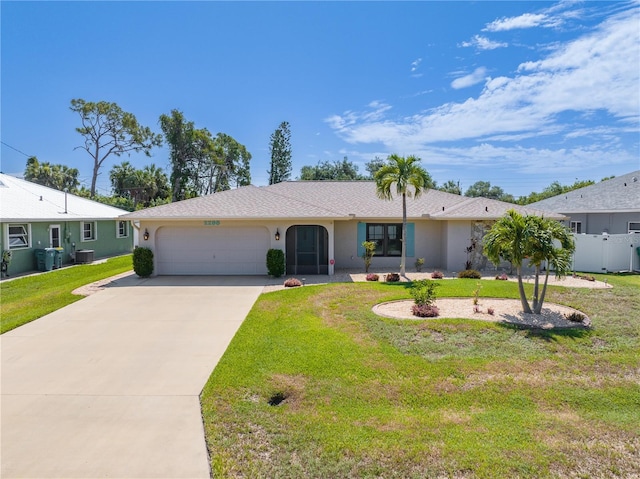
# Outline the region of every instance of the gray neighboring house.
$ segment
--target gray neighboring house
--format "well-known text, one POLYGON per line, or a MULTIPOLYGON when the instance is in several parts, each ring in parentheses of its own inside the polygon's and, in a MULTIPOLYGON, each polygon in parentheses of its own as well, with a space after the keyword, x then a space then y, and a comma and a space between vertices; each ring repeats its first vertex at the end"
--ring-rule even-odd
MULTIPOLYGON (((371 268, 399 269, 402 239, 402 198, 397 196, 390 202, 377 197, 375 183, 371 181, 295 181, 260 187, 248 186, 129 213, 121 218, 131 220, 138 231, 138 245, 150 248, 154 253, 154 275, 266 275, 266 253, 271 247, 285 251, 287 274, 334 274, 335 269, 362 269, 363 240, 376 241, 377 247, 371 268)), ((561 220, 566 218, 535 209, 483 198, 470 198, 434 190, 428 190, 417 199, 407 197, 407 271, 412 270, 416 258, 425 258, 424 268, 461 271, 468 260, 476 270, 495 268, 482 254, 482 238, 493 222, 513 208, 523 214, 543 215, 561 220)))
POLYGON ((633 172, 528 205, 529 207, 548 212, 556 212, 569 217, 565 223, 575 234, 617 234, 640 233, 640 170, 633 172))
POLYGON ((120 218, 126 211, 11 176, 0 173, 0 250, 11 253, 11 261, 8 267, 8 274, 12 276, 37 270, 36 249, 57 248, 61 264, 73 263, 81 255, 84 261, 129 253, 133 250, 133 230, 129 221, 120 218))

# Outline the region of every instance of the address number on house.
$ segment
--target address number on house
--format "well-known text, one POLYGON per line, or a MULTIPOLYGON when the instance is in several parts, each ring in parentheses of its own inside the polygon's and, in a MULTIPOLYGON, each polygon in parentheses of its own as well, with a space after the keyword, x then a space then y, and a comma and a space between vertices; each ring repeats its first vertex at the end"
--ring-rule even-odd
POLYGON ((220 225, 220 221, 218 220, 205 220, 204 223, 205 226, 216 226, 220 225))

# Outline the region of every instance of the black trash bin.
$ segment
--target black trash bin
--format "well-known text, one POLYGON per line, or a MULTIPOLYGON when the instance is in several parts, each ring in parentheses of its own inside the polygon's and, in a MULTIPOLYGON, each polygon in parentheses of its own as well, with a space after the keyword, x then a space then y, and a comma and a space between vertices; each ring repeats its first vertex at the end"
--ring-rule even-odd
POLYGON ((56 250, 52 248, 47 248, 45 249, 36 249, 35 251, 37 267, 38 271, 51 271, 53 268, 56 250))

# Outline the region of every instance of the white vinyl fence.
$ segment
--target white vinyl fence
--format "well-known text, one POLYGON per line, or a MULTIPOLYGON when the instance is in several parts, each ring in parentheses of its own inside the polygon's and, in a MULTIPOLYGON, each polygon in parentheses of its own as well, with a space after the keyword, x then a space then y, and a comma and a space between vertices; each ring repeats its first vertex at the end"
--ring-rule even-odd
POLYGON ((574 271, 597 273, 631 271, 640 271, 640 257, 637 252, 640 247, 640 234, 626 234, 596 235, 578 234, 574 235, 576 247, 573 266, 574 271))

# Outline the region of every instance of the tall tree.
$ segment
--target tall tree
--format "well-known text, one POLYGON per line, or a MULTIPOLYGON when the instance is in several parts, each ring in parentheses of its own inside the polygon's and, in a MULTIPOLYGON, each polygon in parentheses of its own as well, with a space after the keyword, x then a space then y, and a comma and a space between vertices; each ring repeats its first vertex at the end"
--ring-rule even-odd
POLYGON ((489 259, 497 265, 502 260, 509 261, 515 266, 518 280, 518 286, 523 312, 540 314, 544 300, 550 267, 556 270, 556 276, 564 276, 571 268, 571 255, 574 250, 573 238, 567 228, 555 221, 534 216, 524 216, 514 210, 509 210, 507 214, 496 222, 484 238, 484 251, 489 259), (533 310, 527 299, 522 280, 522 266, 525 259, 529 259, 529 264, 535 267, 535 275, 533 305, 533 310), (539 292, 539 278, 541 266, 546 260, 547 270, 541 296, 539 292))
POLYGON ((123 198, 130 199, 133 203, 132 208, 135 209, 142 206, 147 207, 167 199, 170 195, 170 191, 167 175, 153 164, 145 166, 142 170, 134 168, 127 160, 119 165, 115 165, 110 172, 110 178, 112 185, 114 195, 123 198))
POLYGON ((385 165, 376 172, 375 178, 377 193, 379 197, 387 200, 392 200, 394 195, 393 188, 396 195, 402 196, 402 240, 400 273, 405 276, 407 223, 406 198, 412 196, 416 198, 420 196, 422 192, 432 186, 433 181, 429 174, 418 164, 421 160, 415 156, 409 156, 405 158, 394 154, 389 156, 385 165))
POLYGON ((358 173, 358 166, 349 161, 347 157, 344 157, 343 161, 336 161, 332 163, 328 161, 319 162, 316 166, 302 166, 300 174, 300 180, 359 180, 364 178, 358 173))
POLYGON ((491 186, 490 182, 478 181, 470 186, 465 193, 465 196, 472 197, 483 197, 508 202, 516 202, 513 196, 504 192, 503 189, 497 186, 491 186))
POLYGON ((385 159, 378 157, 380 156, 376 156, 371 160, 365 164, 365 168, 369 174, 369 178, 372 179, 374 178, 377 171, 385 165, 385 159))
POLYGON ((288 122, 283 121, 270 137, 270 148, 271 160, 269 173, 269 184, 275 184, 280 182, 289 180, 292 169, 292 153, 290 141, 290 126, 288 122))
POLYGON ((558 181, 553 182, 539 193, 535 192, 530 193, 528 196, 521 196, 516 203, 524 205, 533 203, 539 201, 571 191, 594 184, 596 183, 591 180, 576 180, 573 185, 564 186, 558 181))
POLYGON ((453 180, 449 180, 446 182, 441 186, 434 188, 440 191, 446 192, 458 195, 462 195, 462 191, 459 185, 459 182, 454 182, 453 180))
POLYGON ((150 150, 155 146, 159 146, 163 143, 161 135, 154 134, 148 127, 141 126, 133 114, 123 111, 117 104, 103 101, 97 102, 87 102, 82 99, 72 99, 70 107, 71 111, 78 113, 83 125, 75 130, 84 137, 84 144, 77 147, 86 151, 93 160, 93 169, 90 193, 91 197, 95 196, 96 183, 101 167, 106 159, 111 155, 120 156, 125 153, 136 152, 141 152, 150 157, 150 150))
POLYGON ((36 156, 28 158, 24 175, 24 178, 29 181, 62 191, 75 192, 79 186, 78 176, 79 172, 76 168, 72 168, 59 164, 51 164, 47 162, 40 163, 36 156))

